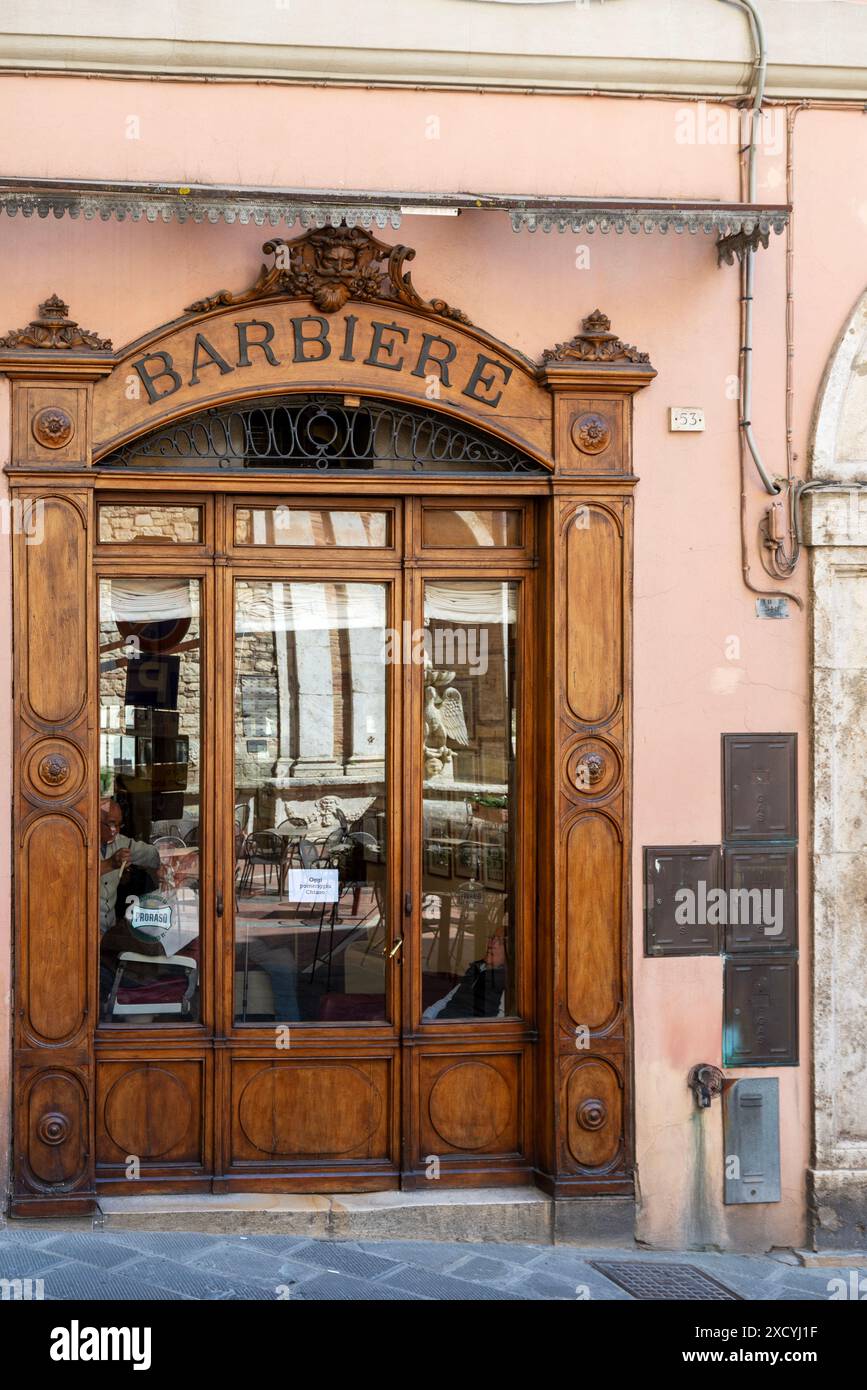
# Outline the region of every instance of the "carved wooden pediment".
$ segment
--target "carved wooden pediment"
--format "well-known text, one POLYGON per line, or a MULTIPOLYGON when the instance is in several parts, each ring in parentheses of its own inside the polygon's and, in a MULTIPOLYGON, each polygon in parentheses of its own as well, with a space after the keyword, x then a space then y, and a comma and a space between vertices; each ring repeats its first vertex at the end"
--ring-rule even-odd
POLYGON ((576 361, 605 363, 623 361, 639 364, 649 364, 649 354, 623 342, 611 329, 610 319, 597 309, 583 320, 582 330, 569 341, 545 350, 542 355, 543 363, 576 361))
POLYGON ((12 330, 0 339, 0 348, 79 350, 106 352, 112 351, 112 342, 108 339, 101 339, 93 332, 82 328, 68 317, 70 307, 61 300, 57 294, 53 294, 39 306, 39 316, 22 329, 12 330))
POLYGON ((188 312, 204 312, 223 305, 240 305, 279 294, 295 297, 308 297, 322 313, 338 312, 349 300, 397 302, 468 326, 471 322, 461 310, 450 306, 443 299, 423 300, 412 284, 410 274, 403 269, 404 262, 415 258, 415 249, 400 245, 389 246, 362 228, 341 226, 310 230, 290 241, 275 237, 263 245, 264 254, 274 255, 274 264, 262 266, 258 279, 249 290, 236 294, 223 290, 189 305, 188 312))

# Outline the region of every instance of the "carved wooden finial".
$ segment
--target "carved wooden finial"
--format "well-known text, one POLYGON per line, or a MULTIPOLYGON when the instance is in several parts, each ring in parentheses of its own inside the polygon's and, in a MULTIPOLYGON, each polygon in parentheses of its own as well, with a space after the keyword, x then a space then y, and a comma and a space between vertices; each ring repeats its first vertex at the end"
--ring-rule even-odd
POLYGON ((649 354, 623 342, 611 329, 610 319, 597 308, 583 320, 582 330, 569 341, 545 350, 542 355, 543 363, 568 361, 589 362, 608 362, 627 361, 632 363, 649 364, 649 354))
POLYGON ((223 290, 191 304, 186 312, 202 313, 223 305, 240 305, 279 294, 311 299, 318 311, 329 314, 339 311, 349 300, 397 303, 467 325, 471 322, 461 310, 450 306, 442 299, 424 300, 413 287, 409 272, 403 272, 403 263, 415 258, 415 250, 401 245, 389 246, 362 228, 342 226, 309 230, 291 241, 276 237, 264 243, 263 252, 274 256, 274 264, 262 266, 258 279, 249 290, 236 294, 223 290))
POLYGON ((79 326, 77 322, 68 317, 69 307, 57 294, 53 294, 39 306, 39 316, 22 329, 12 330, 0 339, 0 348, 48 349, 69 350, 112 351, 112 340, 99 338, 96 334, 79 326))

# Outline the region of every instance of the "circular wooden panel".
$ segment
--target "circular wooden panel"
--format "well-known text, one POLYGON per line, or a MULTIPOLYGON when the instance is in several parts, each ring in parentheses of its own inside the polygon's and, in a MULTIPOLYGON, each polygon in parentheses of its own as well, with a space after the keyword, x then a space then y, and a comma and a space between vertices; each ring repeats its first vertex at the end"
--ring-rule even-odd
POLYGON ((160 1067, 143 1066, 123 1074, 111 1087, 105 1103, 104 1120, 105 1129, 114 1144, 126 1154, 152 1160, 167 1154, 183 1140, 191 1122, 191 1101, 187 1090, 176 1076, 160 1067))
POLYGON ((431 1123, 444 1142, 454 1148, 468 1150, 491 1149, 511 1120, 512 1098, 510 1087, 502 1075, 491 1064, 474 1061, 468 1061, 455 1064, 438 1077, 431 1090, 428 1105, 431 1123))
POLYGON ((44 448, 55 449, 62 448, 71 441, 75 433, 75 422, 66 410, 58 405, 41 409, 34 417, 31 426, 33 436, 44 448))
POLYGON ((53 738, 40 740, 27 753, 25 763, 25 787, 28 794, 32 793, 41 798, 58 799, 73 799, 81 788, 86 770, 83 756, 76 746, 64 739, 53 738))
POLYGON ((297 1157, 304 1155, 321 1156, 345 1154, 362 1146, 378 1130, 382 1108, 381 1096, 369 1078, 354 1066, 310 1063, 267 1067, 253 1076, 244 1088, 239 1101, 239 1124, 249 1143, 263 1153, 297 1157))

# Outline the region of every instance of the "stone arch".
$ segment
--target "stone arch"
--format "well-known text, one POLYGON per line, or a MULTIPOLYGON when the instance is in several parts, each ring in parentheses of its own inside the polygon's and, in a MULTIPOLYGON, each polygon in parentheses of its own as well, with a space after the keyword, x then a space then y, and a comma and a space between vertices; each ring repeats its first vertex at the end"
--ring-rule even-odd
POLYGON ((812 739, 813 1090, 815 1159, 809 1173, 812 1238, 815 1248, 864 1248, 867 1243, 867 1096, 863 1084, 867 1055, 862 1002, 850 984, 867 976, 867 791, 862 770, 867 762, 867 290, 852 311, 831 354, 820 389, 813 421, 812 456, 813 481, 823 486, 805 496, 813 605, 812 654, 813 678, 812 739))
POLYGON ((812 427, 811 456, 812 473, 815 479, 833 479, 850 482, 867 481, 867 288, 854 306, 830 356, 819 392, 812 427))

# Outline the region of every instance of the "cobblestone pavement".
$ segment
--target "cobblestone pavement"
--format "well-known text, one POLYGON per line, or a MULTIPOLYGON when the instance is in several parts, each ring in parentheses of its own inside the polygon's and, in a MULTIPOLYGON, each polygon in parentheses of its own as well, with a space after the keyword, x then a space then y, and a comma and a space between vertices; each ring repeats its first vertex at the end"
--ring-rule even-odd
MULTIPOLYGON (((592 1251, 578 1247, 417 1241, 335 1241, 276 1235, 219 1235, 188 1233, 103 1232, 10 1224, 0 1226, 0 1281, 42 1280, 29 1286, 30 1296, 54 1300, 465 1300, 632 1300, 630 1295, 591 1266, 591 1261, 640 1260, 644 1269, 667 1263, 687 1264, 707 1273, 744 1299, 826 1301, 838 1286, 830 1281, 842 1278, 848 1291, 861 1278, 867 1291, 867 1270, 802 1267, 791 1252, 764 1257, 687 1252, 666 1254, 611 1249, 592 1251)), ((15 1287, 1 1283, 3 1298, 17 1296, 15 1287)))

